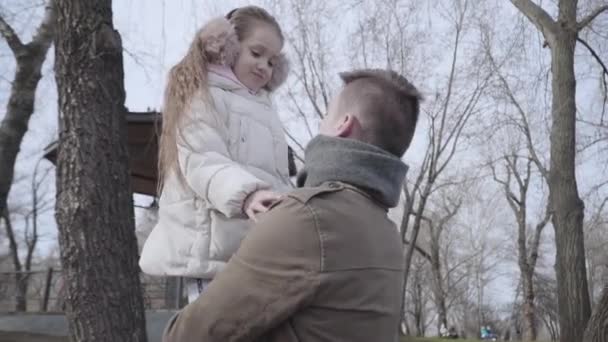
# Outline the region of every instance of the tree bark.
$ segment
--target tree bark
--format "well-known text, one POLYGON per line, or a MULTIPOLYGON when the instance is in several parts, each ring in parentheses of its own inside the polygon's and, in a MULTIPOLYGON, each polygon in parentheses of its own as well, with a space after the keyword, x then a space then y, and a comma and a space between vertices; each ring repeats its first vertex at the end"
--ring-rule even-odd
MULTIPOLYGON (((407 290, 409 274, 410 274, 411 266, 419 232, 421 226, 422 214, 426 205, 427 198, 430 191, 430 185, 427 183, 425 186, 424 193, 420 197, 413 227, 410 239, 410 243, 404 251, 404 269, 402 289, 403 294, 401 298, 405 299, 405 293, 407 290)), ((410 215, 410 212, 406 209, 404 211, 404 215, 410 215)), ((402 227, 402 229, 406 229, 406 227, 402 227)))
POLYGON ((552 220, 555 229, 556 249, 556 270, 558 282, 558 301, 561 332, 560 341, 567 342, 580 340, 591 314, 587 280, 583 229, 584 205, 579 196, 575 174, 576 104, 576 82, 574 70, 574 54, 577 35, 573 28, 568 29, 567 25, 576 25, 575 21, 566 23, 564 28, 556 35, 552 48, 552 86, 553 96, 552 107, 551 150, 551 162, 549 182, 550 200, 554 214, 552 220))
POLYGON ((523 279, 522 283, 523 287, 523 339, 526 341, 536 341, 537 335, 535 302, 534 304, 535 297, 533 285, 533 280, 534 270, 522 270, 521 274, 523 279))
POLYGON ((132 197, 129 173, 126 134, 126 114, 121 37, 112 24, 112 0, 57 0, 58 17, 55 56, 55 74, 58 90, 61 118, 57 168, 57 191, 56 214, 59 230, 62 263, 67 294, 66 311, 72 341, 146 341, 144 308, 140 283, 132 197))
POLYGON ((431 266, 433 277, 433 295, 437 312, 438 317, 437 328, 439 333, 443 324, 447 330, 448 326, 447 317, 447 312, 445 291, 443 287, 443 279, 441 269, 441 265, 439 259, 438 247, 437 245, 436 250, 434 246, 431 249, 431 266))
MULTIPOLYGON (((440 254, 441 242, 441 237, 449 221, 456 215, 460 208, 462 202, 460 202, 452 208, 446 206, 446 215, 440 218, 438 223, 435 223, 429 220, 429 228, 431 237, 429 258, 433 282, 433 296, 438 317, 437 324, 438 333, 441 334, 441 328, 442 324, 447 330, 449 327, 446 300, 446 289, 449 289, 449 283, 444 286, 444 279, 440 254)), ((447 271, 447 277, 449 277, 449 271, 447 271)))
POLYGON ((600 301, 599 301, 593 314, 589 321, 588 326, 585 333, 584 342, 604 342, 608 341, 608 283, 604 288, 600 301))
POLYGON ((27 311, 27 296, 29 281, 29 274, 17 273, 15 275, 16 279, 16 297, 15 310, 18 312, 23 312, 27 311))

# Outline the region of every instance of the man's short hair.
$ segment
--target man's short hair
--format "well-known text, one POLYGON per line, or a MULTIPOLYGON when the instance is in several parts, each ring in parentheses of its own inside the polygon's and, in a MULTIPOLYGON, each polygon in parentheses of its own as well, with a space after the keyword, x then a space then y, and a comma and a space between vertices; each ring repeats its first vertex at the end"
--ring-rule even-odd
POLYGON ((423 99, 418 90, 403 76, 393 71, 377 69, 363 69, 340 73, 340 77, 345 83, 339 104, 340 112, 344 113, 350 111, 361 121, 363 141, 379 147, 399 157, 403 155, 408 148, 413 137, 419 114, 419 103, 423 99))

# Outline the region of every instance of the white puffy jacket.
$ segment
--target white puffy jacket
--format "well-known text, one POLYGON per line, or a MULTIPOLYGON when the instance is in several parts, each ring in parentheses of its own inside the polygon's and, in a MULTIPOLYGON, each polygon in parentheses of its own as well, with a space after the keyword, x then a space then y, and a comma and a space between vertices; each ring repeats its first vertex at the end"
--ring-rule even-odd
POLYGON ((143 248, 139 264, 144 273, 162 276, 179 276, 210 279, 221 269, 239 246, 250 225, 242 212, 243 203, 247 195, 259 189, 271 189, 281 192, 287 191, 290 186, 288 172, 288 149, 281 122, 266 92, 262 90, 260 94, 253 95, 238 82, 209 71, 209 85, 213 106, 206 103, 201 94, 193 99, 189 109, 186 122, 178 135, 178 153, 179 165, 186 181, 184 186, 173 173, 166 177, 159 203, 159 220, 147 239, 143 248))

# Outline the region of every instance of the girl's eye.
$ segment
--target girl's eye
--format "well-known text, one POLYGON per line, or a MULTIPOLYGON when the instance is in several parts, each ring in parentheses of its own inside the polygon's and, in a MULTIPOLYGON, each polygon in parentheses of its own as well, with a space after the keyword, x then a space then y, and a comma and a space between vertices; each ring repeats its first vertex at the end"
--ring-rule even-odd
POLYGON ((256 51, 252 50, 251 51, 252 55, 257 58, 258 57, 259 57, 262 55, 256 51))
POLYGON ((274 61, 270 60, 268 62, 269 67, 272 67, 270 68, 274 67, 275 63, 274 61))

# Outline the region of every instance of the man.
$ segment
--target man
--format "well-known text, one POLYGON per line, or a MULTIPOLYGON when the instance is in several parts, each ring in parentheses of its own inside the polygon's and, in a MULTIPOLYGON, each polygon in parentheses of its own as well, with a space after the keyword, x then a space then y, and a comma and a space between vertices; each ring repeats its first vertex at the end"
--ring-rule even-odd
POLYGON ((393 222, 387 218, 387 210, 397 204, 407 168, 400 158, 410 145, 418 118, 420 96, 417 90, 403 77, 391 71, 373 70, 361 70, 340 74, 345 84, 336 98, 331 101, 327 115, 320 127, 320 134, 309 143, 305 152, 305 170, 297 177, 300 188, 287 195, 260 217, 228 264, 196 301, 183 309, 167 326, 164 341, 267 341, 271 342, 312 341, 397 341, 400 318, 402 277, 403 268, 401 243, 393 222))

